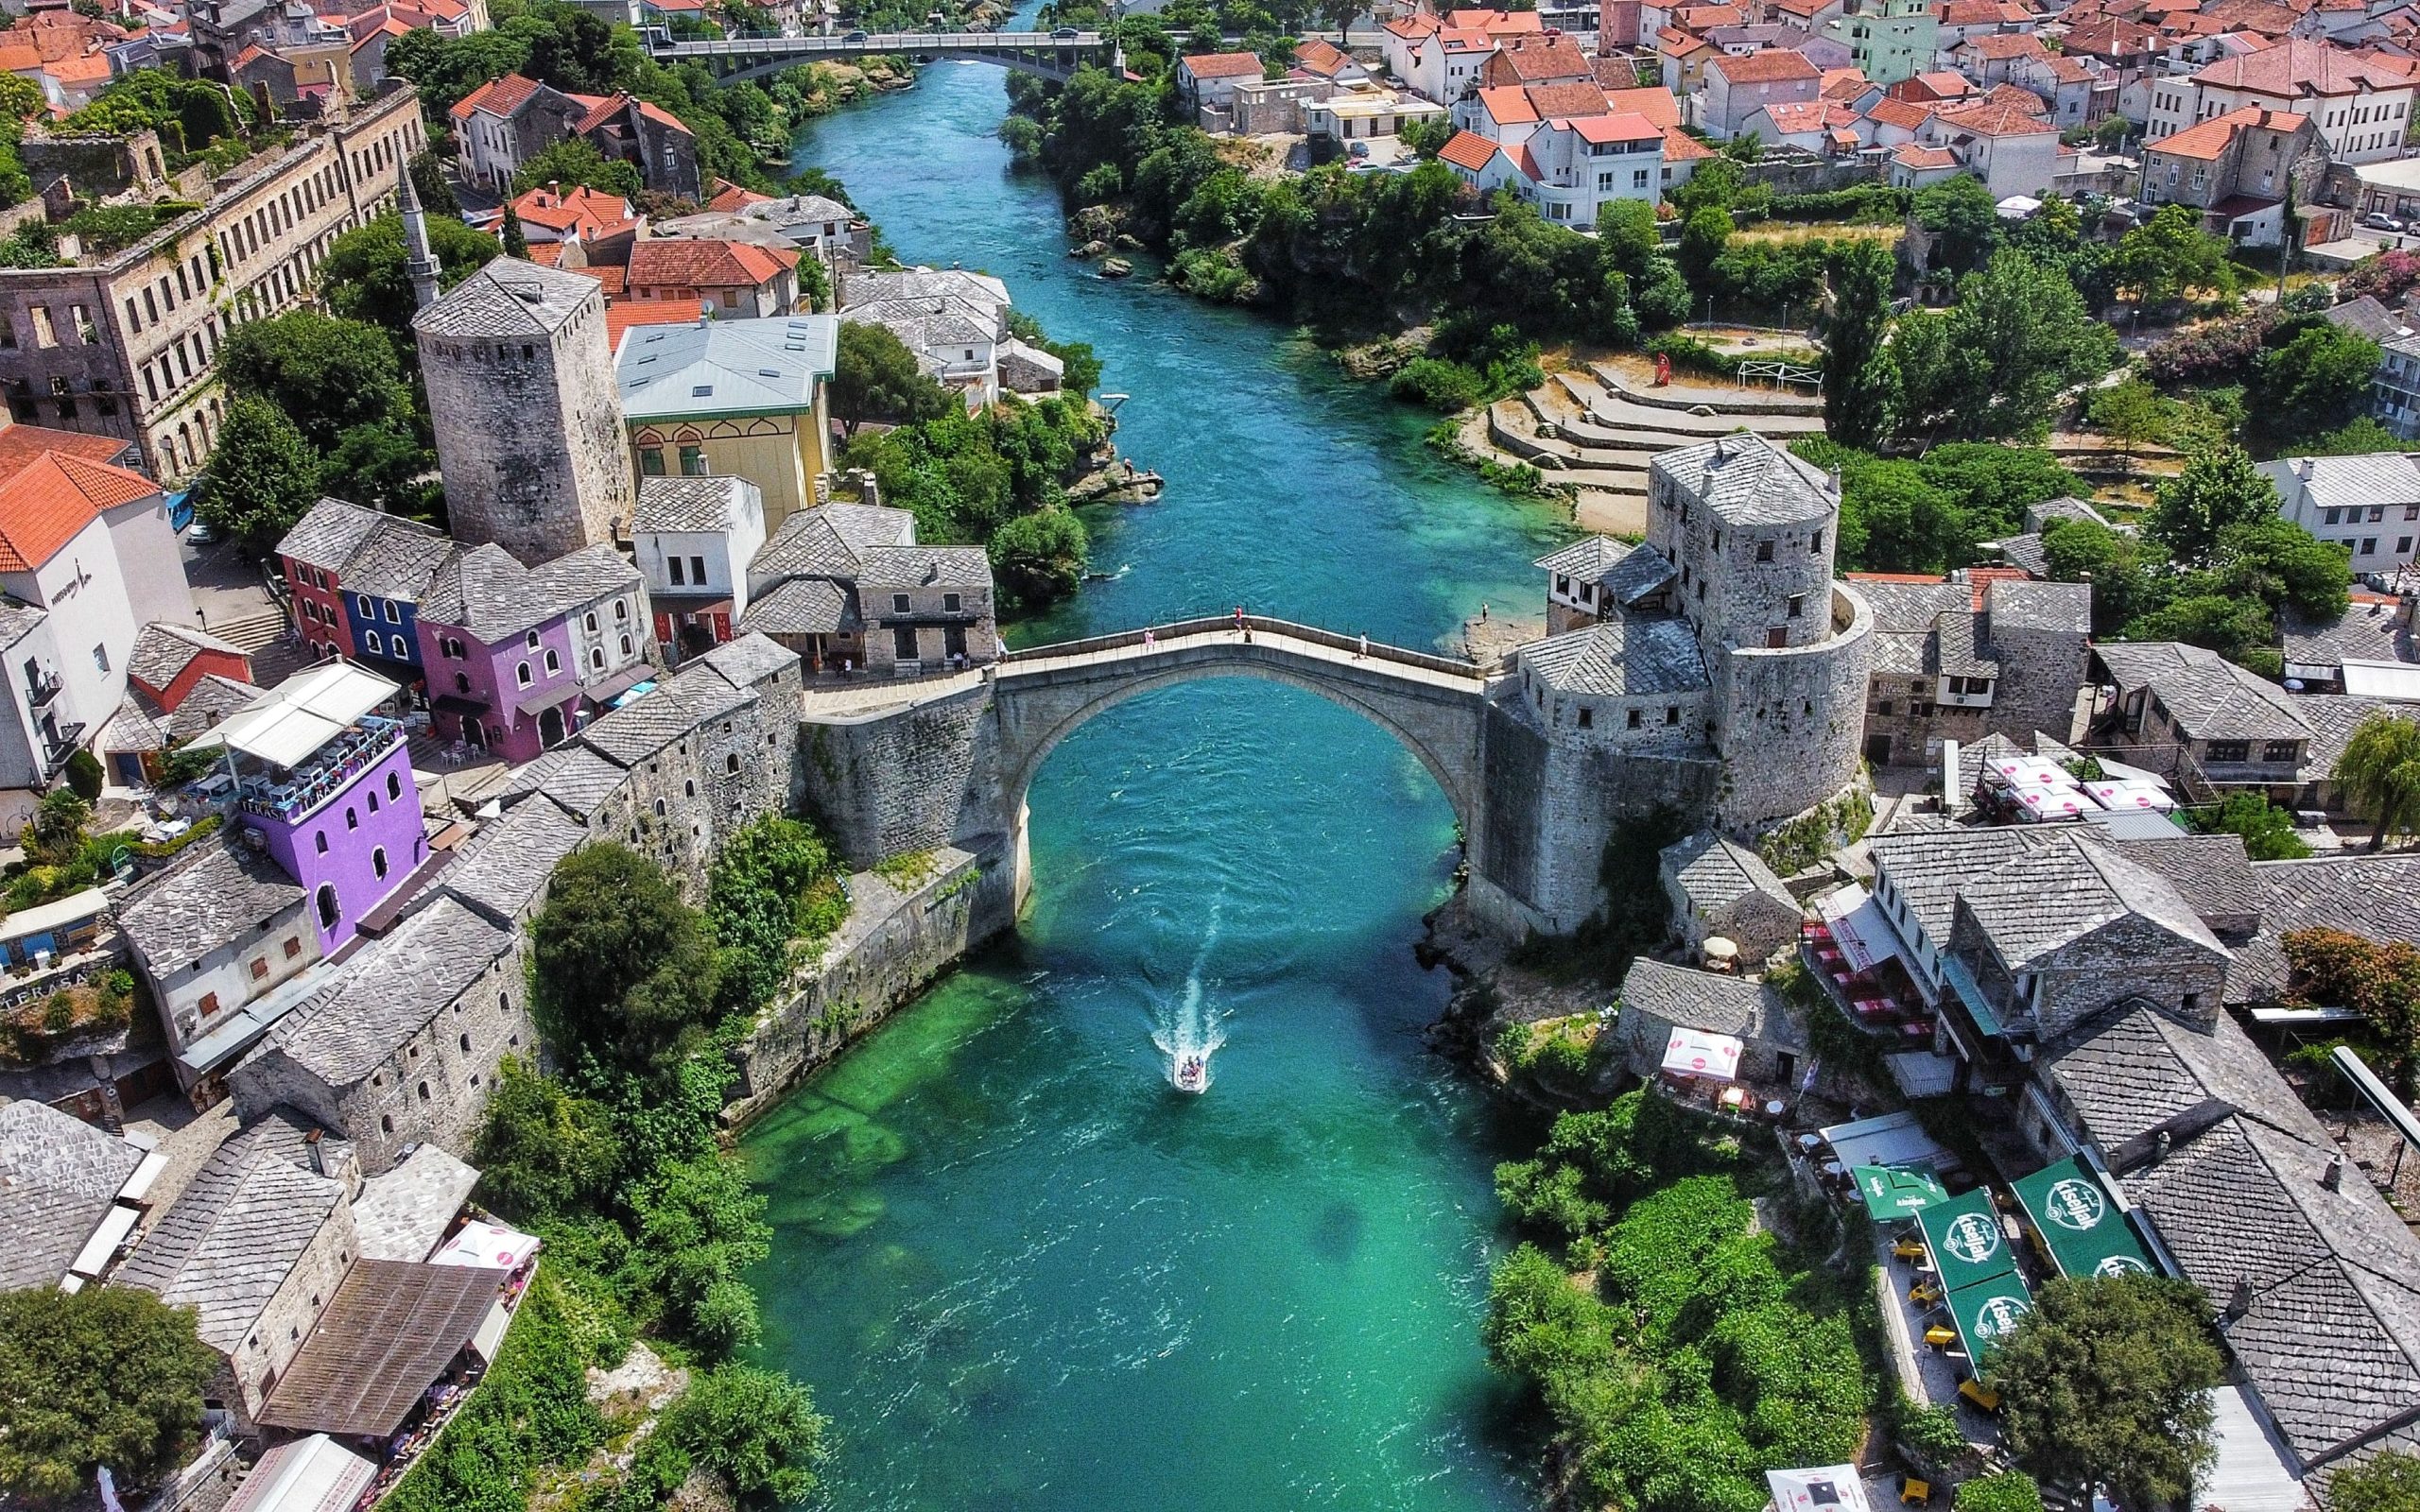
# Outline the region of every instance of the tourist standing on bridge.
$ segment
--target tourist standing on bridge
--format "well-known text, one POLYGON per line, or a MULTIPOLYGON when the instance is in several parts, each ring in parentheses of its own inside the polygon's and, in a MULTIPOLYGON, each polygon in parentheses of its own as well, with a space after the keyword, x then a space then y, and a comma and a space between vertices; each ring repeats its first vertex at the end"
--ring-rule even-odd
POLYGON ((1359 648, 1355 660, 1366 660, 1369 650, 1369 638, 1366 631, 1359 635, 1359 648))
POLYGON ((1245 624, 1245 618, 1242 607, 1238 604, 1234 610, 1234 616, 1236 627, 1239 636, 1248 634, 1245 624))

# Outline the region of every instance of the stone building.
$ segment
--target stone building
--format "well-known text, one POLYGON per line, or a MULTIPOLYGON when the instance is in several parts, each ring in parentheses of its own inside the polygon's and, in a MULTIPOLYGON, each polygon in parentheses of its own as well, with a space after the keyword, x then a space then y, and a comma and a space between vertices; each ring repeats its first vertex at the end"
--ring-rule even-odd
POLYGON ((1755 851, 1711 832, 1701 832, 1666 847, 1659 857, 1659 879, 1671 906, 1673 921, 1685 947, 1695 954, 1710 937, 1721 936, 1738 947, 1740 959, 1751 966, 1795 943, 1805 914, 1801 905, 1755 851))
POLYGON ((1742 1046, 1735 1079, 1768 1086, 1792 1084, 1808 1053, 1807 1031, 1799 1015, 1777 991, 1759 981, 1689 969, 1641 956, 1633 961, 1621 986, 1619 1012, 1610 1031, 1614 1047, 1626 1068, 1644 1081, 1656 1078, 1674 1029, 1737 1039, 1742 1046))
POLYGON ((749 606, 747 566, 766 541, 765 504, 760 487, 743 476, 642 478, 631 533, 634 553, 653 612, 655 638, 669 658, 692 654, 735 639, 749 606))
POLYGON ((418 681, 423 675, 417 619, 433 576, 454 549, 447 536, 426 524, 331 498, 322 498, 280 541, 275 551, 285 581, 292 626, 314 660, 352 657, 404 683, 418 681))
POLYGON ((2306 761, 2319 737, 2296 698, 2256 674, 2205 649, 2179 643, 2105 643, 2091 647, 2097 704, 2089 746, 2127 763, 2219 788, 2260 790, 2280 803, 2293 804, 2301 792, 2306 761))
POLYGON ((930 668, 987 663, 1000 655, 988 557, 980 547, 919 545, 912 514, 903 509, 833 503, 791 515, 748 565, 749 606, 741 625, 789 648, 813 671, 846 669, 887 676, 930 668))
POLYGON ((1937 761, 1945 739, 1970 746, 1994 733, 2027 744, 2037 730, 2064 743, 2074 734, 2077 697, 2088 672, 2090 585, 2028 580, 2014 569, 1976 569, 1924 582, 1903 575, 1851 575, 1851 580, 1875 611, 1874 662, 1865 699, 1864 755, 1876 765, 1923 765, 1937 761))
POLYGON ((246 1431, 340 1284, 359 1247, 350 1198, 359 1188, 359 1170, 346 1143, 282 1111, 234 1134, 217 1148, 173 1203, 154 1220, 113 1280, 153 1292, 171 1305, 194 1309, 200 1341, 221 1356, 223 1370, 204 1400, 230 1412, 246 1431))
MULTIPOLYGON (((299 142, 240 167, 204 204, 114 254, 85 256, 67 267, 0 269, 0 385, 14 420, 117 438, 138 445, 146 471, 165 481, 199 471, 216 436, 225 401, 214 369, 217 352, 233 326, 281 312, 304 300, 332 240, 381 214, 394 194, 402 164, 427 142, 416 95, 401 86, 372 101, 303 126, 299 142)), ((170 190, 155 167, 144 189, 164 197, 170 190)))
POLYGON ((607 337, 602 287, 595 279, 499 257, 419 312, 414 322, 456 541, 466 547, 494 542, 529 566, 613 539, 631 515, 634 485, 624 449, 624 421, 607 337))
POLYGON ((407 1145, 431 1141, 455 1151, 468 1149, 505 1056, 536 1046, 517 932, 441 895, 340 966, 336 979, 272 1026, 267 1039, 227 1076, 239 1118, 254 1118, 282 1104, 345 1134, 367 1175, 388 1171, 407 1145))

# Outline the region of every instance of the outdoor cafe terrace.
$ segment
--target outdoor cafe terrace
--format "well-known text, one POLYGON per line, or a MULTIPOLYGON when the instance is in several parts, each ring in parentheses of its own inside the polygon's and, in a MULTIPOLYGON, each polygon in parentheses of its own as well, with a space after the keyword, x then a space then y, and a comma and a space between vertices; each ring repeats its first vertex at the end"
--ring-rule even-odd
POLYGON ((400 721, 366 714, 345 731, 318 749, 299 767, 285 770, 271 766, 253 773, 239 773, 238 789, 243 811, 291 822, 301 819, 343 789, 356 774, 374 764, 406 738, 400 721))

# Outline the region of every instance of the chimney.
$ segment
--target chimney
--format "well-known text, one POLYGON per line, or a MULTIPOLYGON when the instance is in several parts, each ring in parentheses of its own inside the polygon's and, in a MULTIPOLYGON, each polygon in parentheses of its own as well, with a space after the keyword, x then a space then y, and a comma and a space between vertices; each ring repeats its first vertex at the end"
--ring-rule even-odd
POLYGON ((2331 1156, 2321 1178, 2321 1184, 2327 1190, 2338 1193, 2342 1190, 2342 1176, 2345 1162, 2343 1155, 2340 1152, 2331 1156))
POLYGON ((323 1177, 328 1175, 323 1145, 323 1130, 314 1128, 305 1137, 313 1171, 323 1177))
POLYGON ((2238 1321, 2248 1314, 2254 1305, 2254 1295, 2248 1278, 2238 1276, 2224 1310, 2225 1318, 2230 1322, 2238 1321))
POLYGON ((2313 473, 2313 459, 2308 455, 2297 459, 2295 466, 2295 473, 2298 478, 2305 481, 2309 480, 2313 473))
POLYGON ((2152 1159, 2152 1163, 2158 1163, 2167 1158, 2172 1143, 2172 1133, 2169 1130, 2164 1128, 2155 1132, 2152 1159))

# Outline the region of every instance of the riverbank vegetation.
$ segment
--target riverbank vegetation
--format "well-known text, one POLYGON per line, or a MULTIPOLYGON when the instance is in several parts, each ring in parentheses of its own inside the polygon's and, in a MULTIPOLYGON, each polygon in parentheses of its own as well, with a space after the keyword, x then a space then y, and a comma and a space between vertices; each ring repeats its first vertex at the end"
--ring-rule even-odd
MULTIPOLYGON (((1767 1194, 1772 1171, 1729 1129, 1642 1090, 1599 1111, 1562 1114, 1536 1158, 1498 1167, 1498 1192, 1530 1237, 1495 1269, 1484 1336, 1492 1362, 1528 1383, 1553 1426, 1562 1488, 1588 1504, 1615 1504, 1648 1512, 1755 1512, 1769 1500, 1762 1470, 1854 1459, 1876 1399, 1876 1379, 1851 1323, 1858 1278, 1839 1277, 1768 1225, 1787 1197, 1767 1194)), ((1835 1221, 1820 1207, 1793 1216, 1804 1241, 1835 1221)))
POLYGON ((560 863, 530 931, 532 1009, 558 1070, 508 1060, 475 1147, 484 1204, 546 1241, 540 1278, 486 1386, 397 1488, 402 1512, 519 1504, 550 1472, 576 1465, 612 1431, 585 1398, 584 1370, 614 1366, 637 1340, 693 1371, 692 1384, 644 1442, 621 1484, 581 1503, 620 1512, 657 1505, 698 1469, 714 1472, 750 1505, 798 1499, 811 1489, 825 1431, 802 1386, 732 1360, 760 1338, 759 1309, 744 1275, 769 1252, 765 1202, 721 1139, 717 1118, 733 1076, 729 1052, 791 972, 847 915, 839 867, 809 825, 774 816, 738 832, 715 868, 703 910, 689 908, 660 867, 618 844, 593 845, 560 863))
POLYGON ((128 1286, 90 1287, 71 1294, 47 1284, 0 1293, 0 1495, 24 1498, 33 1504, 70 1504, 94 1486, 96 1473, 105 1466, 129 1488, 147 1486, 178 1465, 198 1435, 207 1389, 221 1365, 216 1353, 198 1339, 195 1311, 171 1307, 149 1292, 128 1286))
POLYGON ((1028 402, 1011 395, 983 412, 970 415, 959 396, 921 372, 914 354, 885 327, 844 320, 831 389, 833 408, 847 433, 841 465, 872 472, 884 503, 914 512, 921 541, 983 545, 1008 609, 1036 610, 1076 591, 1089 564, 1089 541, 1084 525, 1066 503, 1066 487, 1108 438, 1107 423, 1083 396, 1100 370, 1087 345, 1052 347, 1066 365, 1066 395, 1028 402), (875 429, 862 428, 874 420, 890 422, 875 429))

